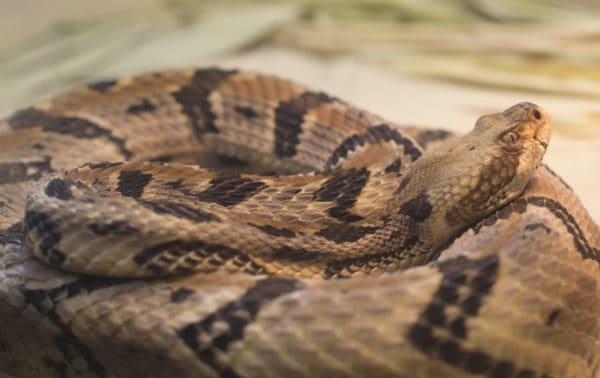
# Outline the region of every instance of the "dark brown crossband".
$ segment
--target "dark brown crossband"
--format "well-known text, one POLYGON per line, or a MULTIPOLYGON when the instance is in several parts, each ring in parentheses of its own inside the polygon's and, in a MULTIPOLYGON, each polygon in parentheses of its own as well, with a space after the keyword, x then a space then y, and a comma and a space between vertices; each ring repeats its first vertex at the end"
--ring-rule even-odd
POLYGON ((67 201, 73 199, 73 193, 70 187, 74 187, 82 189, 88 189, 86 185, 80 182, 55 178, 46 185, 45 192, 47 196, 56 198, 60 200, 67 201))
POLYGON ((444 130, 439 130, 432 129, 428 130, 420 130, 417 134, 415 138, 418 144, 424 148, 426 148, 428 144, 439 141, 447 139, 453 135, 451 132, 444 130))
POLYGON ((157 214, 166 214, 200 223, 212 221, 220 221, 219 217, 211 213, 184 204, 179 202, 171 201, 166 201, 156 202, 152 201, 138 200, 141 205, 151 210, 157 214))
POLYGON ((267 187, 265 183, 242 177, 236 175, 228 176, 223 175, 214 178, 209 182, 211 186, 204 191, 196 195, 197 199, 204 202, 213 202, 226 207, 233 206, 251 197, 267 187))
POLYGON ((8 163, 0 163, 0 184, 10 184, 33 180, 39 180, 43 175, 52 171, 50 164, 50 158, 46 157, 43 161, 8 163))
POLYGON ((130 171, 127 170, 120 173, 118 179, 118 185, 117 189, 123 196, 128 197, 137 198, 141 197, 145 187, 149 184, 153 177, 152 174, 144 173, 138 170, 134 170, 130 171))
POLYGON ((330 169, 336 166, 340 160, 346 158, 351 151, 355 151, 359 148, 367 144, 377 144, 383 142, 388 142, 393 141, 398 145, 403 145, 405 153, 411 156, 412 161, 417 160, 422 154, 420 148, 415 145, 412 140, 403 136, 398 130, 386 124, 372 125, 362 134, 355 134, 349 137, 340 144, 333 152, 325 165, 326 169, 330 169))
POLYGON ((156 109, 156 107, 151 101, 146 98, 140 100, 138 104, 133 104, 128 107, 126 111, 127 113, 132 114, 138 114, 152 112, 156 109))
POLYGON ((418 195, 400 206, 400 213, 405 214, 412 218, 415 222, 422 222, 428 218, 432 214, 433 207, 429 201, 425 192, 423 192, 418 195))
POLYGON ((310 110, 318 107, 323 104, 340 101, 321 92, 306 92, 300 95, 282 103, 275 109, 275 127, 274 134, 275 138, 274 155, 280 158, 296 156, 296 148, 299 143, 299 136, 302 131, 302 126, 305 114, 310 110))
POLYGON ((114 136, 112 131, 101 126, 86 119, 75 117, 54 117, 40 110, 31 107, 16 112, 8 120, 9 125, 15 129, 24 128, 30 128, 38 126, 42 127, 44 132, 68 135, 75 138, 82 139, 88 139, 105 138, 115 145, 124 158, 128 159, 132 157, 132 152, 128 150, 124 139, 114 136))
POLYGON ((345 223, 355 222, 363 219, 363 217, 349 211, 354 205, 363 188, 366 184, 370 175, 370 171, 366 168, 357 169, 353 168, 345 170, 337 170, 333 173, 333 177, 325 182, 314 194, 314 200, 325 202, 334 202, 334 206, 328 210, 328 215, 345 223))
POLYGON ((173 271, 177 273, 188 273, 194 271, 195 267, 202 264, 210 266, 206 271, 215 271, 230 261, 239 267, 244 267, 252 271, 250 273, 263 273, 262 267, 254 266, 250 259, 241 252, 221 244, 210 243, 200 240, 188 240, 190 241, 176 239, 171 241, 160 243, 150 247, 145 248, 134 256, 134 261, 139 265, 155 274, 165 274, 173 271))
POLYGON ((379 226, 357 226, 342 223, 331 225, 322 229, 315 233, 315 235, 320 236, 330 241, 337 243, 355 242, 368 235, 372 235, 382 228, 379 226))
POLYGON ((231 344, 243 338, 246 327, 254 321, 262 307, 279 297, 302 288, 302 284, 294 279, 273 277, 258 281, 238 299, 225 305, 199 322, 189 324, 178 331, 179 336, 189 348, 195 352, 199 359, 216 370, 219 376, 234 378, 240 375, 229 368, 219 359, 219 355, 226 352, 231 344))
POLYGON ((57 376, 67 376, 79 374, 101 377, 107 377, 107 372, 98 358, 93 353, 91 349, 74 334, 54 309, 61 303, 79 295, 85 295, 100 290, 128 282, 129 280, 103 277, 82 277, 74 281, 49 289, 29 289, 23 290, 25 303, 33 306, 36 310, 45 315, 47 319, 57 327, 59 334, 52 338, 52 342, 60 353, 58 358, 52 359, 48 358, 46 362, 48 367, 56 372, 57 376), (82 362, 84 360, 87 371, 82 371, 82 362), (73 366, 79 366, 78 371, 72 370, 73 366))
POLYGON ((216 126, 215 121, 217 116, 211 105, 209 97, 212 92, 217 89, 222 82, 238 72, 235 70, 223 70, 214 68, 196 70, 189 84, 182 86, 178 91, 171 93, 182 108, 182 112, 189 117, 196 136, 201 140, 204 133, 218 133, 219 131, 216 126))
POLYGON ((61 233, 59 227, 47 214, 33 211, 27 211, 25 214, 23 232, 25 236, 34 230, 36 230, 40 238, 37 245, 42 256, 49 262, 55 265, 60 266, 64 261, 66 257, 64 253, 57 246, 61 239, 61 233))
POLYGON ((499 260, 497 254, 477 259, 468 259, 462 256, 436 264, 443 275, 442 283, 434 295, 430 303, 421 314, 417 322, 410 329, 407 335, 408 339, 417 349, 431 357, 461 369, 470 374, 480 374, 490 377, 539 377, 537 373, 532 370, 519 367, 516 362, 496 359, 484 351, 465 347, 461 341, 468 339, 467 319, 478 315, 480 308, 496 282, 499 260), (461 311, 445 311, 450 306, 461 311), (442 332, 433 332, 439 328, 442 332))

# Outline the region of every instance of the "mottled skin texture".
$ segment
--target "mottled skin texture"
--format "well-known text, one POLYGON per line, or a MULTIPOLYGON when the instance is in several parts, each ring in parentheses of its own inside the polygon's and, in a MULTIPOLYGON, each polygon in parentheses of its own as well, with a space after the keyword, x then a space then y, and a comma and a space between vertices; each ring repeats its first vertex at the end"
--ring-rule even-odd
POLYGON ((549 142, 549 117, 536 105, 523 102, 502 112, 481 117, 470 134, 452 139, 447 131, 401 128, 335 98, 271 76, 213 69, 161 73, 98 83, 15 113, 0 125, 0 322, 0 371, 17 376, 205 376, 244 377, 315 376, 388 376, 596 377, 600 368, 600 236, 597 227, 568 186, 540 162, 549 142), (180 163, 197 163, 213 171, 180 163))

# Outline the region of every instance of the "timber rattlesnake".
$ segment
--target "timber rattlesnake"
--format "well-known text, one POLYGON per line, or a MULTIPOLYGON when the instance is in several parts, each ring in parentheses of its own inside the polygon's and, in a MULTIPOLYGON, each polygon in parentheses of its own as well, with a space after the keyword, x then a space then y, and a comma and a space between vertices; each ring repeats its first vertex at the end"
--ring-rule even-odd
POLYGON ((0 367, 14 376, 212 376, 237 377, 324 376, 391 376, 592 377, 600 375, 600 232, 569 187, 546 167, 539 165, 550 136, 548 117, 538 106, 524 102, 499 113, 481 117, 472 133, 458 139, 443 131, 399 127, 333 97, 272 76, 210 68, 166 72, 97 83, 14 113, 0 125, 0 367), (197 163, 209 170, 180 163, 197 163))

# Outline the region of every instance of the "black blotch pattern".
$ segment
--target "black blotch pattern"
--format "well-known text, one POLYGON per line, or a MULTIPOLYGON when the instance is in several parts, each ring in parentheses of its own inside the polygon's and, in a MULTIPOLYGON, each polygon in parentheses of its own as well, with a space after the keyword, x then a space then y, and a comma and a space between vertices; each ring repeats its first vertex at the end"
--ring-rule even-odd
POLYGON ((6 120, 9 126, 15 129, 26 128, 38 126, 43 124, 50 117, 44 112, 31 107, 27 107, 29 108, 22 109, 15 112, 6 120))
POLYGON ((200 240, 193 240, 189 241, 176 239, 146 248, 134 256, 134 262, 155 274, 164 274, 175 264, 174 268, 177 273, 188 273, 194 270, 195 266, 202 263, 208 263, 216 270, 224 264, 230 261, 238 267, 244 267, 243 271, 248 271, 256 274, 260 274, 264 273, 264 269, 254 263, 246 256, 241 252, 221 244, 208 243, 200 240), (176 260, 181 257, 184 257, 185 266, 176 260))
MULTIPOLYGON (((100 278, 94 277, 82 277, 77 280, 51 289, 24 289, 23 294, 25 299, 25 303, 29 304, 42 314, 52 323, 58 328, 60 334, 53 339, 53 344, 57 347, 68 364, 67 366, 74 366, 78 363, 73 363, 75 359, 84 360, 90 374, 100 377, 106 377, 107 373, 102 365, 85 343, 82 342, 63 321, 61 318, 54 310, 57 304, 80 294, 89 293, 119 284, 129 282, 125 279, 110 278, 104 277, 100 278)), ((53 361, 49 360, 45 362, 49 364, 60 363, 57 361, 53 361)))
POLYGON ((193 294, 194 294, 194 291, 190 289, 186 288, 179 288, 171 293, 170 300, 174 303, 180 303, 184 301, 193 294))
POLYGON ((398 145, 403 145, 405 153, 411 156, 412 161, 418 159, 422 154, 421 150, 415 144, 412 140, 404 136, 396 129, 387 124, 372 125, 362 134, 354 134, 343 141, 332 153, 326 164, 327 169, 333 167, 342 159, 347 157, 350 151, 354 151, 359 147, 369 144, 377 144, 381 142, 388 142, 393 141, 398 145))
POLYGON ((296 234, 294 231, 286 228, 280 228, 274 227, 270 225, 260 225, 252 224, 250 223, 249 225, 254 227, 260 230, 261 231, 273 236, 290 238, 295 236, 296 234))
POLYGON ((464 347, 457 341, 468 339, 468 331, 465 324, 467 318, 477 316, 483 301, 490 292, 496 281, 499 264, 499 259, 497 254, 476 259, 468 259, 463 256, 439 262, 437 266, 443 276, 440 286, 434 295, 430 303, 420 315, 418 320, 410 329, 407 335, 408 340, 419 350, 429 356, 461 369, 470 374, 483 374, 493 377, 525 374, 531 370, 525 369, 520 369, 511 361, 495 359, 483 351, 464 347), (452 319, 447 318, 445 310, 447 306, 457 307, 462 311, 452 319), (433 329, 441 329, 445 332, 435 333, 433 329))
POLYGON ((540 229, 547 233, 548 235, 551 231, 551 229, 549 227, 542 223, 529 223, 531 224, 527 224, 524 229, 527 230, 533 230, 540 229))
POLYGON ((352 168, 345 170, 336 170, 331 178, 324 183, 315 193, 313 199, 317 201, 328 202, 333 202, 336 204, 328 210, 328 215, 341 221, 346 223, 355 222, 364 218, 360 216, 352 213, 348 210, 355 204, 357 199, 368 180, 370 172, 367 168, 358 169, 352 168))
POLYGON ((511 362, 505 361, 499 361, 494 367, 491 372, 490 377, 493 378, 499 378, 512 377, 515 370, 515 366, 511 362))
MULTIPOLYGON (((407 225, 408 233, 407 231, 407 236, 404 237, 404 242, 402 246, 402 250, 407 251, 411 250, 414 246, 418 244, 420 241, 418 234, 417 228, 414 223, 410 223, 412 224, 407 225)), ((400 238, 396 236, 396 238, 398 238, 399 239, 400 238)), ((430 259, 430 261, 432 260, 434 259, 430 259)))
POLYGON ((218 352, 225 352, 233 342, 243 339, 245 328, 254 321, 262 307, 277 298, 302 288, 302 284, 293 279, 272 277, 257 281, 254 286, 248 289, 245 294, 238 299, 225 305, 201 321, 187 325, 178 331, 179 336, 187 346, 195 352, 199 359, 210 366, 218 372, 220 376, 235 377, 239 375, 222 364, 218 357, 218 352), (227 329, 214 329, 216 324, 223 324, 227 324, 227 329), (210 342, 200 342, 200 338, 210 337, 210 342))
POLYGON ((57 244, 61 241, 61 233, 57 224, 53 222, 47 214, 33 211, 26 211, 23 223, 23 234, 26 235, 36 229, 41 241, 38 242, 38 247, 42 256, 46 258, 46 260, 54 264, 59 265, 64 261, 64 253, 57 248, 57 244))
POLYGON ((146 174, 138 170, 134 170, 130 171, 123 171, 119 174, 118 181, 118 185, 117 189, 123 196, 128 197, 139 198, 142 194, 145 188, 151 180, 153 176, 150 174, 146 174))
MULTIPOLYGON (((394 246, 382 252, 370 253, 366 253, 360 256, 339 259, 328 262, 323 272, 323 278, 327 279, 348 277, 348 273, 352 273, 361 269, 358 267, 376 267, 383 268, 409 257, 416 255, 411 251, 417 244, 422 243, 419 239, 417 234, 416 223, 411 221, 404 224, 404 230, 401 232, 393 232, 385 242, 390 246, 394 246)), ((374 231, 375 232, 380 229, 384 229, 389 226, 384 223, 388 221, 383 218, 384 224, 374 231)), ((416 249, 420 250, 421 246, 416 249)))
POLYGON ((54 311, 46 312, 46 318, 57 327, 59 331, 59 335, 52 337, 52 344, 60 351, 61 361, 52 361, 49 357, 45 359, 45 363, 59 372, 69 369, 70 373, 63 376, 71 376, 82 372, 78 369, 76 370, 72 367, 81 364, 83 359, 88 374, 99 377, 107 377, 106 371, 99 359, 93 353, 91 349, 86 345, 70 330, 69 326, 65 325, 60 316, 54 311))
POLYGON ((125 221, 114 221, 107 223, 92 223, 87 226, 89 230, 93 232, 98 235, 121 235, 125 234, 138 233, 140 230, 134 227, 125 221))
POLYGON ((211 107, 209 99, 210 93, 219 87, 220 83, 238 72, 235 70, 223 70, 214 68, 196 70, 189 84, 183 86, 177 91, 172 94, 176 101, 181 105, 183 113, 189 117, 192 126, 197 137, 201 139, 203 134, 208 133, 217 133, 219 132, 215 124, 216 116, 211 107))
POLYGON ((106 81, 101 81, 90 84, 88 86, 89 89, 94 90, 100 92, 105 92, 107 91, 115 85, 116 85, 117 81, 115 80, 104 80, 106 81))
POLYGON ((172 155, 164 154, 166 155, 161 155, 153 157, 148 160, 151 162, 156 162, 167 163, 172 161, 176 158, 172 155))
POLYGON ((255 275, 263 274, 267 274, 267 273, 264 267, 256 263, 247 256, 245 255, 239 254, 234 257, 232 261, 236 267, 241 268, 240 271, 250 274, 255 275))
POLYGON ((220 219, 215 215, 186 205, 178 202, 162 201, 164 202, 155 202, 139 200, 137 202, 158 214, 167 214, 175 216, 179 218, 184 218, 192 221, 201 223, 202 222, 217 221, 220 219))
MULTIPOLYGON (((376 267, 383 268, 395 263, 412 255, 411 250, 416 244, 421 243, 416 232, 416 224, 413 222, 405 225, 408 228, 403 232, 393 232, 387 242, 392 247, 386 251, 374 253, 368 253, 361 256, 351 257, 330 261, 323 271, 323 278, 327 279, 348 277, 348 273, 352 273, 360 270, 360 267, 376 267)), ((383 225, 379 228, 383 229, 388 226, 383 225)))
POLYGON ((410 182, 412 178, 412 176, 410 175, 406 175, 402 180, 399 185, 395 190, 395 193, 398 194, 402 192, 410 182))
POLYGON ((11 184, 25 181, 38 180, 46 173, 50 172, 52 170, 50 166, 50 158, 44 158, 44 161, 31 162, 25 163, 21 162, 15 163, 0 163, 0 184, 11 184))
POLYGON ((229 176, 225 175, 213 178, 209 183, 210 187, 195 196, 202 202, 213 202, 226 207, 233 206, 251 197, 267 187, 266 183, 234 175, 229 176))
POLYGON ((145 98, 138 104, 131 105, 127 108, 126 112, 130 114, 138 114, 146 112, 151 112, 155 110, 156 106, 149 101, 149 100, 145 98))
POLYGON ((98 277, 86 276, 82 276, 78 280, 64 284, 60 286, 50 289, 29 289, 24 291, 26 303, 30 303, 37 309, 43 312, 50 307, 48 303, 55 303, 66 300, 80 294, 88 294, 101 289, 110 287, 119 284, 129 283, 130 279, 120 278, 98 277))
POLYGON ((297 248, 286 246, 272 250, 271 256, 273 260, 281 260, 289 262, 294 262, 313 261, 317 259, 324 254, 316 251, 312 251, 302 248, 297 248))
POLYGON ((183 186, 183 181, 179 179, 180 180, 169 181, 164 184, 175 190, 180 190, 184 185, 183 186))
POLYGON ((305 92, 298 96, 281 103, 275 110, 275 125, 274 134, 275 138, 274 149, 274 155, 280 158, 295 156, 296 152, 296 148, 299 142, 299 136, 302 131, 301 127, 304 120, 304 116, 310 109, 314 109, 323 104, 339 100, 321 92, 305 92))
POLYGON ((450 131, 435 129, 430 130, 420 130, 417 134, 415 138, 418 144, 424 148, 429 144, 433 142, 447 139, 453 135, 450 131))
POLYGON ((88 163, 84 164, 84 168, 86 166, 90 168, 91 169, 106 169, 118 166, 123 165, 123 162, 100 162, 98 163, 88 163))
POLYGON ((239 106, 235 106, 234 110, 246 118, 250 119, 255 117, 258 115, 252 108, 238 105, 239 106))
POLYGON ((560 314, 561 310, 559 309, 554 309, 548 316, 546 321, 546 325, 548 326, 552 326, 560 314))
POLYGON ((374 226, 356 226, 344 224, 337 224, 335 225, 331 225, 320 230, 314 234, 336 243, 355 242, 368 235, 372 235, 380 229, 380 227, 374 226))
POLYGON ((236 157, 222 154, 216 154, 216 158, 219 164, 230 167, 246 167, 248 166, 248 162, 240 159, 236 157))
POLYGON ((174 256, 182 256, 195 251, 203 250, 206 246, 205 242, 198 240, 190 241, 174 240, 172 241, 162 243, 146 248, 134 256, 134 261, 139 265, 143 265, 147 264, 152 260, 161 255, 167 252, 174 256))
POLYGON ((56 198, 64 201, 72 199, 73 195, 70 188, 72 181, 64 180, 57 178, 53 178, 47 185, 45 189, 45 193, 47 196, 56 198))
POLYGON ((20 222, 16 222, 18 223, 13 224, 6 229, 0 231, 0 245, 13 244, 20 245, 21 243, 23 231, 23 224, 20 222))
POLYGON ((67 135, 80 139, 85 139, 106 138, 118 147, 120 153, 126 158, 130 158, 133 153, 126 148, 124 139, 114 136, 110 130, 102 127, 86 119, 75 117, 54 117, 40 110, 31 107, 16 112, 7 120, 9 125, 14 129, 27 128, 41 126, 44 132, 48 132, 67 135))
POLYGON ((402 167, 402 163, 401 159, 396 159, 396 160, 385 168, 385 173, 398 173, 400 172, 402 167))
POLYGON ((400 213, 405 214, 412 218, 415 222, 422 222, 428 218, 431 215, 433 208, 431 204, 428 200, 427 196, 425 192, 421 192, 419 195, 403 204, 400 208, 400 213))
POLYGON ((520 213, 524 213, 527 208, 527 200, 523 199, 517 199, 504 207, 498 210, 482 220, 476 225, 473 228, 476 233, 478 233, 482 227, 490 226, 496 223, 500 219, 507 219, 513 212, 520 213))
POLYGON ((61 251, 55 248, 49 250, 47 259, 49 263, 58 266, 62 265, 66 258, 65 254, 61 251))

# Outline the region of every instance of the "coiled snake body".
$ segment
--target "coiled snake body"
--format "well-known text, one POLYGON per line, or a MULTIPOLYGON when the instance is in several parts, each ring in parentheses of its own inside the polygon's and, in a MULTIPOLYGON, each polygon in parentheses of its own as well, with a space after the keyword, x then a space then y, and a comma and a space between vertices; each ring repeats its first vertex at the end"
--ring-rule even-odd
POLYGON ((0 124, 0 371, 16 376, 172 377, 389 376, 600 377, 600 232, 569 187, 540 162, 549 142, 549 117, 536 105, 523 102, 502 112, 481 117, 471 133, 457 139, 444 131, 399 127, 330 96, 272 76, 211 68, 166 72, 97 83, 15 113, 0 124))

